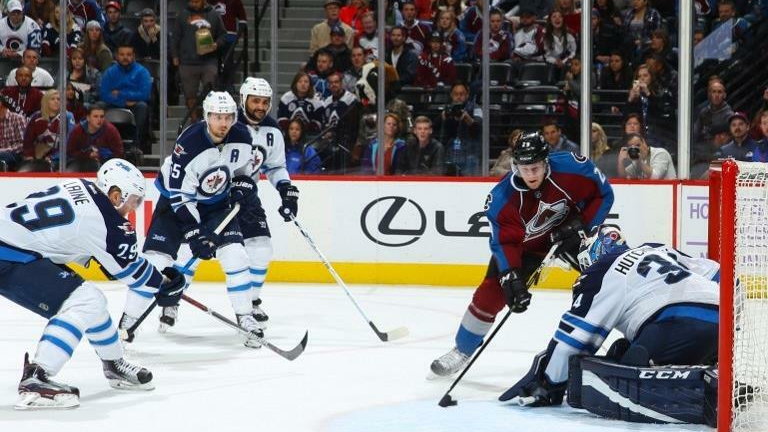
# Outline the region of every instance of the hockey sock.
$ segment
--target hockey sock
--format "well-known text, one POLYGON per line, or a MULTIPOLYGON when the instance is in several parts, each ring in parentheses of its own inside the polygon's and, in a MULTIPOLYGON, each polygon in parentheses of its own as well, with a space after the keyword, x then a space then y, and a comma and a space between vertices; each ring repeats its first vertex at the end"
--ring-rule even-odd
POLYGON ((252 286, 250 273, 248 263, 248 257, 245 248, 240 244, 230 244, 218 249, 217 254, 223 269, 226 275, 226 282, 227 292, 234 311, 238 315, 250 314, 252 307, 252 286))
POLYGON ((265 280, 269 263, 273 252, 270 237, 263 236, 259 237, 246 239, 244 243, 248 254, 250 267, 250 274, 252 289, 252 300, 256 300, 260 298, 261 290, 265 280))

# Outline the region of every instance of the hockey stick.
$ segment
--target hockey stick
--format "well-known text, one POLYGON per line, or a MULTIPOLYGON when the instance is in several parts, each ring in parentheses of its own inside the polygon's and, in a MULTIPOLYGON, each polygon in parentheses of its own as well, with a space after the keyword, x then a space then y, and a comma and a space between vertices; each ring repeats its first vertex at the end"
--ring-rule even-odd
POLYGON ((250 337, 255 337, 260 343, 279 355, 284 358, 291 361, 300 356, 304 351, 308 341, 308 331, 306 331, 301 341, 292 349, 288 351, 283 350, 275 346, 264 338, 256 336, 254 332, 250 332, 225 316, 211 309, 199 302, 184 294, 180 297, 187 302, 223 323, 243 334, 250 337))
MULTIPOLYGON (((121 335, 121 339, 126 340, 132 335, 134 334, 137 329, 157 305, 157 300, 156 297, 153 301, 132 326, 127 329, 120 330, 121 335)), ((224 229, 234 218, 238 213, 240 209, 240 202, 234 204, 231 210, 214 230, 214 234, 219 235, 224 229)), ((187 262, 181 270, 182 274, 186 273, 193 265, 197 262, 198 258, 192 256, 187 262)))
POLYGON ((400 327, 387 332, 381 332, 376 326, 368 317, 356 300, 344 282, 337 273, 328 260, 320 250, 309 234, 292 214, 291 218, 297 228, 308 243, 318 256, 326 268, 335 280, 339 286, 343 289, 347 296, 352 302, 360 314, 376 334, 381 341, 386 342, 402 338, 408 335, 409 331, 406 327, 400 327))
MULTIPOLYGON (((512 313, 509 309, 499 323, 477 352, 472 358, 460 374, 455 380, 437 404, 441 407, 457 406, 457 401, 450 396, 450 393, 456 386, 481 354, 490 343, 512 313)), ((561 243, 557 243, 552 245, 539 266, 529 278, 527 282, 527 288, 530 289, 534 284, 538 282, 544 270, 554 258, 555 252, 561 243)))

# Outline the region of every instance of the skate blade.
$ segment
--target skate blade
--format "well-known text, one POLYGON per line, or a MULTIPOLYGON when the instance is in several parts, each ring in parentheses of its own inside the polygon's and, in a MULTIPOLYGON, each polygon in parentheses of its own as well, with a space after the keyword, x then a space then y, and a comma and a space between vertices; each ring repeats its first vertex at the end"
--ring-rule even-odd
POLYGON ((446 375, 439 375, 434 372, 435 371, 430 370, 426 376, 425 379, 428 381, 435 381, 448 380, 452 378, 457 374, 455 373, 454 373, 446 375))
POLYGON ((171 326, 166 325, 168 324, 160 323, 158 327, 158 333, 165 334, 171 326))
POLYGON ((74 394, 56 394, 53 399, 42 397, 39 393, 33 392, 24 392, 19 394, 19 398, 13 407, 17 410, 59 409, 71 409, 79 406, 79 397, 74 394))
POLYGON ((246 339, 243 344, 246 347, 254 349, 260 349, 263 345, 259 342, 254 340, 246 339))
POLYGON ((136 384, 123 380, 111 379, 107 379, 111 387, 119 390, 138 391, 150 391, 155 389, 154 385, 151 381, 147 383, 141 384, 136 384))

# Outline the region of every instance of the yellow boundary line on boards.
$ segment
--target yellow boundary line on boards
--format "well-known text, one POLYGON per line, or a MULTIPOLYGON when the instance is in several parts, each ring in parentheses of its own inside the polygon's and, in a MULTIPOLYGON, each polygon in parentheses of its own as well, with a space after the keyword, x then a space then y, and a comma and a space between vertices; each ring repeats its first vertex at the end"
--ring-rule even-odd
MULTIPOLYGON (((477 286, 485 275, 486 265, 428 264, 381 263, 348 263, 340 262, 332 264, 345 283, 453 286, 477 286)), ((334 283, 333 279, 321 262, 290 261, 274 261, 270 265, 267 277, 267 282, 334 283)), ((558 267, 554 267, 546 273, 546 278, 535 288, 556 289, 570 289, 578 274, 574 271, 566 271, 558 267)), ((195 274, 195 280, 201 281, 224 282, 224 275, 217 261, 203 261, 195 274)), ((83 277, 89 280, 107 280, 96 265, 85 268, 75 264, 69 265, 83 277)))

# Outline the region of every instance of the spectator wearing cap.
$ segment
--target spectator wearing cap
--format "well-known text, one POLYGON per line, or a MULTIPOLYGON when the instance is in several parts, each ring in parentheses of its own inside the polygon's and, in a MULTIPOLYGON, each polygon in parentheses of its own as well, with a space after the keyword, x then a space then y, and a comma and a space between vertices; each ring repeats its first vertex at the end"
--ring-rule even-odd
POLYGON ((729 142, 731 138, 728 124, 724 122, 713 125, 710 129, 710 133, 713 138, 708 142, 693 142, 691 150, 691 164, 690 179, 704 179, 708 178, 709 165, 711 161, 722 158, 722 147, 729 142))
POLYGON ((238 34, 240 30, 247 28, 247 19, 245 9, 242 0, 207 0, 208 4, 221 15, 222 21, 227 32, 224 44, 219 51, 219 53, 222 75, 222 80, 227 89, 233 89, 235 68, 234 63, 236 57, 233 48, 238 41, 238 34))
MULTIPOLYGON (((510 34, 502 28, 503 18, 502 12, 495 8, 490 11, 489 20, 490 31, 488 51, 490 61, 501 62, 508 60, 510 57, 511 42, 512 38, 510 34)), ((482 37, 477 37, 474 42, 473 53, 476 59, 482 58, 483 50, 482 37)))
POLYGON ((403 86, 412 84, 415 78, 415 72, 418 65, 418 57, 405 43, 406 35, 406 31, 403 27, 397 26, 392 29, 390 33, 390 43, 385 56, 385 61, 396 68, 399 79, 397 88, 392 91, 396 91, 403 86))
POLYGON ((131 44, 134 48, 136 58, 140 60, 147 59, 160 60, 160 42, 161 28, 157 21, 157 17, 153 9, 145 8, 140 13, 140 23, 133 35, 131 40, 131 44))
MULTIPOLYGON (((32 73, 32 79, 31 86, 47 88, 55 86, 54 80, 50 73, 41 67, 38 67, 40 54, 35 49, 25 49, 22 59, 22 65, 27 67, 32 73)), ((6 85, 11 86, 17 85, 16 80, 16 73, 17 69, 13 69, 6 79, 6 85)))
POLYGON ((125 44, 117 48, 117 62, 111 66, 104 72, 100 89, 100 99, 109 107, 125 108, 130 110, 134 115, 136 123, 136 135, 133 142, 137 148, 147 151, 145 140, 148 130, 149 111, 148 104, 150 100, 152 79, 148 70, 142 65, 136 62, 134 50, 131 45, 125 44))
POLYGON ((518 61, 537 61, 542 58, 543 48, 542 46, 544 34, 544 29, 536 21, 536 16, 533 9, 525 8, 521 8, 520 15, 520 20, 518 28, 514 34, 512 50, 512 60, 518 61))
POLYGON ((101 27, 105 26, 105 20, 102 9, 96 0, 68 0, 68 8, 71 14, 73 14, 75 20, 80 27, 84 28, 89 21, 97 21, 101 27))
POLYGON ((457 73, 455 65, 452 58, 443 52, 443 40, 441 35, 437 30, 430 35, 428 50, 427 48, 419 57, 417 70, 413 85, 431 88, 439 86, 451 86, 456 80, 457 73))
POLYGON ((6 4, 7 14, 4 18, 0 19, 0 46, 3 46, 0 56, 6 58, 20 60, 25 49, 30 48, 40 51, 41 47, 42 32, 40 26, 32 18, 25 16, 22 5, 19 0, 11 0, 6 4))
POLYGON ((117 47, 122 45, 129 44, 133 34, 132 30, 125 27, 121 22, 121 10, 122 8, 119 2, 115 1, 110 1, 105 4, 106 18, 106 24, 103 29, 105 43, 113 53, 116 53, 117 47))
MULTIPOLYGON (((56 5, 52 11, 49 22, 46 23, 42 33, 43 37, 42 46, 42 55, 47 57, 58 56, 60 31, 59 27, 60 19, 60 6, 56 5)), ((79 46, 83 40, 83 33, 81 27, 76 23, 71 14, 67 14, 66 19, 67 25, 66 29, 67 45, 67 54, 71 55, 71 50, 79 46)))
POLYGON ((27 2, 25 10, 27 16, 35 21, 41 29, 45 28, 46 24, 50 22, 54 6, 58 4, 58 1, 54 3, 54 0, 32 0, 27 2))
POLYGON ((22 158, 23 138, 23 132, 27 125, 27 121, 25 117, 12 111, 12 101, 5 96, 0 96, 0 161, 7 165, 3 168, 10 169, 15 168, 22 158))
POLYGON ((108 68, 113 62, 113 56, 112 52, 107 46, 104 40, 102 28, 100 24, 96 21, 89 21, 86 25, 86 33, 83 41, 80 46, 84 51, 88 65, 96 68, 102 72, 108 68))
POLYGON ((452 57, 454 63, 466 61, 467 57, 467 50, 465 35, 458 29, 457 24, 456 16, 452 8, 438 12, 437 28, 442 37, 444 53, 452 57))
POLYGON ((88 106, 86 119, 76 124, 69 134, 67 141, 69 159, 74 162, 86 162, 95 161, 101 163, 114 157, 123 157, 124 152, 122 139, 116 127, 105 118, 106 107, 101 101, 88 106))
POLYGON ((749 136, 749 121, 748 117, 745 113, 737 111, 729 117, 728 122, 730 130, 731 140, 721 148, 720 158, 733 158, 739 161, 753 161, 754 154, 757 146, 756 141, 749 136))
POLYGON ((214 85, 218 77, 218 49, 225 44, 227 34, 220 14, 202 0, 188 0, 187 6, 179 15, 172 33, 171 48, 174 65, 179 67, 179 72, 187 107, 191 112, 192 121, 197 121, 198 115, 196 108, 199 86, 206 88, 214 85))
POLYGON ((338 24, 331 27, 330 32, 330 43, 313 54, 307 63, 306 70, 316 70, 317 52, 329 52, 333 57, 334 70, 338 72, 344 72, 351 67, 351 50, 346 41, 346 35, 342 27, 338 24))
POLYGON ((405 0, 402 5, 403 27, 406 33, 406 45, 410 47, 417 56, 423 52, 431 33, 431 26, 422 22, 417 19, 417 10, 413 0, 405 0))
POLYGON ((699 112, 694 123, 692 134, 693 142, 706 144, 710 143, 713 137, 711 129, 715 124, 727 125, 732 114, 733 110, 726 100, 727 96, 726 88, 723 82, 717 78, 709 81, 707 88, 707 103, 699 112))
POLYGON ((340 20, 339 16, 342 2, 338 0, 325 0, 324 5, 325 19, 311 28, 309 52, 312 56, 319 48, 326 46, 331 43, 331 28, 337 25, 343 29, 345 36, 345 42, 350 49, 353 45, 355 31, 348 25, 340 20))
POLYGON ((13 111, 23 114, 28 119, 32 114, 40 109, 42 96, 42 92, 38 89, 31 86, 32 78, 32 72, 26 66, 22 66, 16 69, 15 77, 17 85, 13 86, 7 86, 0 91, 0 94, 7 96, 13 103, 13 111))

